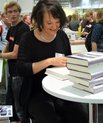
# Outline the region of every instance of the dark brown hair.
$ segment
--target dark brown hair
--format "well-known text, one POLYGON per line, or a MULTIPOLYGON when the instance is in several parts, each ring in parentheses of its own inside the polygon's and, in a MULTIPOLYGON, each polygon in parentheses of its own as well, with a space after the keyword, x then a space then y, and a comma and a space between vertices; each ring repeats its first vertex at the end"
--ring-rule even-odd
POLYGON ((54 18, 58 18, 60 21, 60 27, 61 29, 64 25, 66 21, 66 16, 64 11, 61 6, 57 0, 39 0, 39 2, 35 5, 37 6, 34 6, 31 16, 31 20, 34 20, 36 23, 39 30, 41 31, 43 26, 43 19, 45 11, 46 9, 54 18))

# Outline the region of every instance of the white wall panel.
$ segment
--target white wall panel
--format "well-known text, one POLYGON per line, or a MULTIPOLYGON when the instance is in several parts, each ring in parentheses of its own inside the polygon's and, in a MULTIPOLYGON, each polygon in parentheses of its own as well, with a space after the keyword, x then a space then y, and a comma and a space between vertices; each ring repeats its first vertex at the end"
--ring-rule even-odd
POLYGON ((3 11, 4 4, 6 0, 0 0, 0 11, 3 11))
MULTIPOLYGON (((68 1, 72 1, 70 3, 71 7, 75 7, 86 8, 99 8, 103 7, 103 0, 69 0, 68 1), (89 5, 87 3, 88 1, 89 5), (84 1, 84 3, 82 2, 84 1)), ((37 0, 16 0, 14 1, 18 1, 20 4, 22 8, 22 12, 31 12, 34 5, 34 1, 37 2, 37 0)), ((9 0, 0 0, 0 11, 4 10, 3 9, 3 6, 6 1, 11 1, 9 0)), ((65 1, 67 1, 67 0, 61 0, 59 1, 63 1, 61 3, 64 1, 65 4, 65 1)))
MULTIPOLYGON (((14 1, 18 1, 18 2, 20 5, 22 9, 23 14, 25 12, 31 12, 34 5, 34 4, 33 0, 16 0, 14 1)), ((3 7, 5 3, 5 2, 10 1, 12 0, 0 0, 0 11, 3 11, 3 7)))
POLYGON ((22 10, 22 12, 31 12, 34 5, 34 4, 33 0, 18 0, 18 2, 21 6, 22 10))

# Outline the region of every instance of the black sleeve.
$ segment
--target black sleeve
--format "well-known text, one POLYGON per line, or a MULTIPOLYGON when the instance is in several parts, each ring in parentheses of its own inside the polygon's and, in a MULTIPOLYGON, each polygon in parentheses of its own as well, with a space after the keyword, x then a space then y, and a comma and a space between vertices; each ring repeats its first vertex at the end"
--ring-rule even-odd
POLYGON ((72 54, 71 49, 71 47, 70 42, 68 37, 64 31, 61 30, 58 32, 57 39, 58 37, 57 42, 57 53, 59 50, 59 52, 64 54, 67 55, 71 55, 72 54))
POLYGON ((25 36, 24 34, 21 40, 19 45, 19 49, 17 63, 18 68, 20 75, 24 76, 28 76, 33 75, 32 67, 32 63, 27 52, 29 49, 30 51, 30 47, 28 50, 28 41, 29 43, 28 37, 29 37, 27 33, 25 33, 25 36))
POLYGON ((17 31, 15 35, 15 43, 18 44, 19 44, 20 41, 22 37, 22 35, 31 30, 29 28, 27 25, 24 25, 20 27, 17 31))
MULTIPOLYGON (((71 55, 72 54, 72 51, 71 51, 71 45, 70 45, 70 42, 68 36, 66 34, 64 34, 65 35, 65 39, 64 42, 65 42, 65 47, 66 47, 66 55, 71 55)), ((65 33, 65 32, 64 32, 65 33)))

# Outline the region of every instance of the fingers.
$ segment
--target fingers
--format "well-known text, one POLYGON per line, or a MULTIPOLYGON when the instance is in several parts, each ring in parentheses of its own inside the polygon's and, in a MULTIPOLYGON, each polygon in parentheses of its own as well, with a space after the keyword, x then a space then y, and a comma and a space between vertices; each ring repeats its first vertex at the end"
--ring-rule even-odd
POLYGON ((55 66, 59 66, 62 67, 66 66, 67 60, 67 58, 65 57, 56 57, 54 58, 52 63, 54 63, 51 65, 55 66))

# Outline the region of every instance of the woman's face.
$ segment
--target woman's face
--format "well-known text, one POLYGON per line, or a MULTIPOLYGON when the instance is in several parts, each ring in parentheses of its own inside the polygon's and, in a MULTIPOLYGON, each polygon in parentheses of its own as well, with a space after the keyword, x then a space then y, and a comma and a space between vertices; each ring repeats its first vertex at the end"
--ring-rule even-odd
POLYGON ((50 13, 46 12, 44 14, 43 25, 43 27, 42 31, 43 31, 47 34, 51 36, 54 36, 57 32, 59 30, 60 24, 60 20, 57 18, 53 18, 53 17, 50 13))

